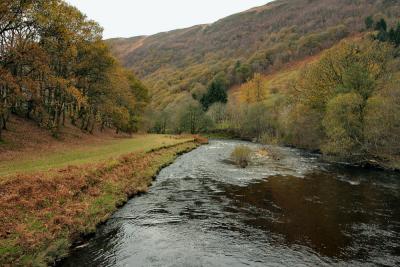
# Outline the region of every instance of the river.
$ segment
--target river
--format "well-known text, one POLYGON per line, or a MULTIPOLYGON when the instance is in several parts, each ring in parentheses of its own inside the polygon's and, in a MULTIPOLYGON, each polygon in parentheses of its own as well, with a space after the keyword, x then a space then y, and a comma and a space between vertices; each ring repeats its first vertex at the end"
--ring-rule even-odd
POLYGON ((226 161, 237 144, 246 144, 256 151, 261 145, 237 141, 213 140, 208 144, 178 158, 175 163, 162 170, 148 193, 131 200, 98 229, 95 236, 86 244, 72 250, 71 255, 58 265, 63 266, 356 266, 400 266, 400 174, 389 172, 333 165, 323 162, 317 155, 290 148, 271 147, 280 157, 260 157, 246 169, 241 169, 226 161))

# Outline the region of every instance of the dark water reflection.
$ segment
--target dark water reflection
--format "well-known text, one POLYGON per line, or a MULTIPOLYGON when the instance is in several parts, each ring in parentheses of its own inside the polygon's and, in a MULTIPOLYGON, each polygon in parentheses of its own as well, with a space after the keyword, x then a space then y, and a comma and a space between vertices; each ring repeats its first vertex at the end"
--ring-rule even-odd
MULTIPOLYGON (((172 165, 161 172, 149 193, 132 200, 99 229, 95 238, 84 247, 75 250, 60 266, 329 266, 395 266, 400 264, 400 174, 333 166, 320 162, 316 155, 306 155, 296 149, 278 148, 282 160, 264 159, 244 170, 228 164, 224 161, 238 142, 234 141, 212 141, 211 143, 181 157, 172 165)), ((258 145, 249 144, 256 149, 258 145)))

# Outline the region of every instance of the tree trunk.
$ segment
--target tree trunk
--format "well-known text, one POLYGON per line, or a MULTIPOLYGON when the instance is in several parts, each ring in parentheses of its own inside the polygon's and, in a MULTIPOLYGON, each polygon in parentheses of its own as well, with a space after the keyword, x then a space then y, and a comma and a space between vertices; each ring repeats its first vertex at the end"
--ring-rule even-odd
POLYGON ((60 125, 60 109, 61 108, 57 107, 55 109, 55 114, 54 118, 53 127, 54 125, 56 129, 55 129, 57 133, 59 131, 60 125))
POLYGON ((3 124, 2 126, 3 122, 3 116, 0 116, 0 141, 2 141, 2 136, 3 124))
POLYGON ((2 127, 0 127, 4 130, 7 130, 7 117, 6 116, 2 116, 1 121, 2 119, 2 127))
POLYGON ((82 115, 81 118, 81 127, 80 127, 82 131, 84 130, 86 118, 87 115, 82 115))
POLYGON ((75 126, 76 126, 76 121, 74 116, 69 117, 71 118, 71 124, 75 126))
POLYGON ((90 122, 90 115, 88 115, 86 121, 84 129, 86 131, 88 131, 89 126, 90 122))
POLYGON ((65 122, 66 114, 65 106, 63 103, 62 114, 62 124, 61 122, 62 126, 65 126, 65 122))
POLYGON ((90 132, 92 135, 94 130, 95 124, 95 120, 93 120, 92 124, 91 124, 89 132, 90 132))
POLYGON ((28 105, 27 109, 26 116, 27 119, 31 119, 30 115, 33 109, 33 101, 29 100, 31 101, 28 101, 27 105, 28 105))

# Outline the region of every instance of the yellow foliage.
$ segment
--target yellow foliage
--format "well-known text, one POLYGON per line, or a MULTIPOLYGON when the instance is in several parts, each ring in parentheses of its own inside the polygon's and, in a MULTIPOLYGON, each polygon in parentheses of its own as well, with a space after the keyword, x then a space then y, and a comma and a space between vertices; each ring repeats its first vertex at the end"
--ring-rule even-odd
POLYGON ((87 104, 87 97, 86 97, 83 95, 82 95, 81 91, 74 86, 68 86, 66 90, 67 94, 68 94, 73 97, 74 101, 75 100, 79 106, 82 106, 87 104))
POLYGON ((267 83, 268 83, 267 79, 260 74, 256 73, 253 78, 249 81, 240 86, 240 101, 248 104, 263 101, 269 93, 269 91, 267 88, 267 83))

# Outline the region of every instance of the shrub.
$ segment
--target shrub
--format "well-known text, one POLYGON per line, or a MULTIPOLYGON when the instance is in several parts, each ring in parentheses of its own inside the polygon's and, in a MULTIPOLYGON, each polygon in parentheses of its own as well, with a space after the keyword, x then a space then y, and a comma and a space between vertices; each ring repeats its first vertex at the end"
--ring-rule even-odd
POLYGON ((235 148, 231 155, 231 157, 235 163, 236 164, 241 167, 245 169, 248 165, 250 161, 251 157, 251 149, 246 146, 241 145, 236 147, 235 148))

